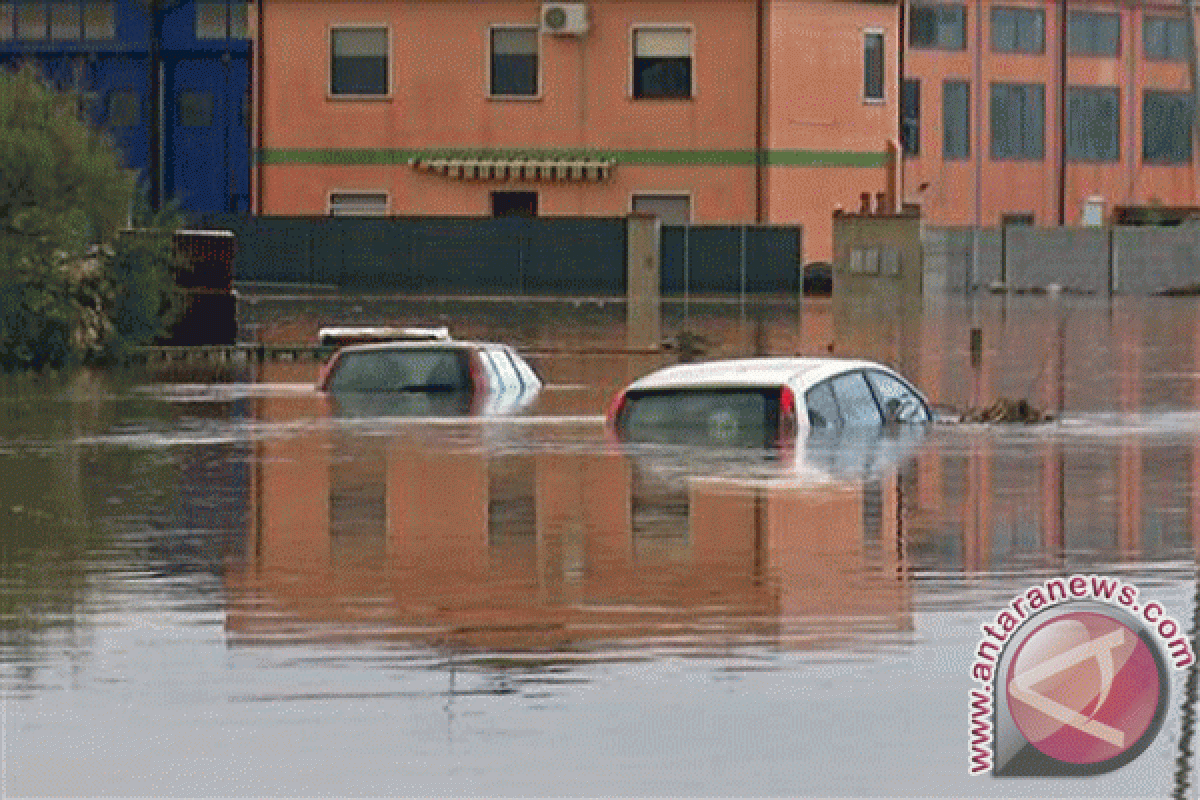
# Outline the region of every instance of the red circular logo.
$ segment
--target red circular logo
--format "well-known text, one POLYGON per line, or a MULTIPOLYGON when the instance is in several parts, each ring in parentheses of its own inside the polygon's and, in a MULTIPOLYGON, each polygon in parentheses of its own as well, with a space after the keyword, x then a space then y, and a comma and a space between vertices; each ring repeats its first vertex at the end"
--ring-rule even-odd
POLYGON ((1010 715, 1023 736, 1036 749, 1057 761, 1075 764, 1096 764, 1119 756, 1139 744, 1154 721, 1162 698, 1160 667, 1146 642, 1128 625, 1102 613, 1080 611, 1061 614, 1037 627, 1020 645, 1008 669, 1005 684, 1010 715))

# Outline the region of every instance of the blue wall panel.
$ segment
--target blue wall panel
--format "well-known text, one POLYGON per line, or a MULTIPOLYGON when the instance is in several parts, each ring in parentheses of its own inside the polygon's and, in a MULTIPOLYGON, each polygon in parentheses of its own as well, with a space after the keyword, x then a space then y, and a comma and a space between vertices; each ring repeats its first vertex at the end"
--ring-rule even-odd
MULTIPOLYGON (((148 185, 157 170, 165 200, 177 196, 184 211, 202 212, 245 211, 249 208, 250 151, 247 98, 250 84, 250 41, 240 35, 245 21, 244 5, 233 3, 225 6, 225 32, 235 36, 197 39, 195 3, 190 0, 161 0, 155 16, 146 0, 116 0, 115 38, 101 39, 81 29, 79 37, 49 39, 49 35, 19 37, 15 26, 0 37, 0 65, 11 66, 24 61, 35 63, 59 88, 79 88, 90 101, 89 112, 93 121, 109 130, 131 167, 140 171, 143 183, 148 185), (136 124, 113 124, 108 115, 113 92, 136 93, 136 124), (206 124, 181 124, 180 96, 186 93, 192 102, 198 96, 211 98, 206 124), (154 92, 153 43, 156 31, 162 79, 161 112, 154 92), (153 150, 155 122, 160 123, 161 152, 153 150)), ((190 103, 187 121, 196 122, 196 103, 190 103)), ((27 4, 44 0, 21 0, 27 4)))

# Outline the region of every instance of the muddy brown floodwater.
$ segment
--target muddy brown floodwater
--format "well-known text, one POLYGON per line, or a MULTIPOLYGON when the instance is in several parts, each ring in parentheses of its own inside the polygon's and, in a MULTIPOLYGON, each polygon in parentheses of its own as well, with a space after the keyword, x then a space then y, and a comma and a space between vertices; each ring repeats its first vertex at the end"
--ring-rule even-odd
POLYGON ((504 339, 525 352, 549 384, 531 413, 512 418, 438 418, 340 413, 311 390, 314 364, 92 373, 45 381, 9 381, 0 393, 0 678, 3 690, 3 793, 8 796, 1131 796, 1194 796, 1195 674, 1171 669, 1163 728, 1141 756, 1112 774, 1084 779, 990 778, 969 775, 968 696, 981 630, 1019 592, 1060 575, 1115 575, 1159 603, 1187 635, 1194 633, 1196 548, 1200 538, 1200 305, 1190 298, 992 297, 929 307, 898 329, 873 319, 837 332, 828 301, 741 306, 697 299, 665 308, 665 333, 696 332, 709 357, 755 352, 862 354, 894 363, 935 401, 958 407, 1017 397, 1062 414, 1053 424, 940 426, 915 441, 846 441, 800 449, 790 460, 616 447, 605 436, 601 416, 614 389, 673 356, 624 355, 623 306, 613 302, 542 303, 244 296, 241 311, 244 335, 268 342, 311 342, 324 323, 448 324, 456 336, 504 339), (983 348, 973 361, 969 330, 981 330, 983 348))

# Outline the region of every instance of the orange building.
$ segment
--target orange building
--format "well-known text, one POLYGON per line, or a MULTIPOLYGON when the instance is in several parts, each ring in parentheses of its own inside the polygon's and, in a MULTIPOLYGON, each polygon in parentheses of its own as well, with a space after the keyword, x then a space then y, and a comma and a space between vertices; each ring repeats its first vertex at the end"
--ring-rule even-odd
POLYGON ((902 130, 905 152, 903 195, 906 201, 921 204, 925 219, 936 224, 1100 224, 1110 220, 1117 206, 1195 206, 1197 181, 1192 141, 1192 87, 1188 65, 1190 28, 1180 3, 1051 3, 1022 0, 990 0, 964 3, 911 0, 906 10, 906 46, 902 58, 902 130))
POLYGON ((265 214, 505 215, 509 214, 621 216, 631 211, 656 211, 666 223, 798 223, 804 227, 806 259, 829 258, 832 211, 838 206, 858 209, 862 193, 886 193, 894 206, 899 177, 899 7, 895 4, 840 0, 596 0, 584 3, 519 0, 416 0, 410 2, 265 0, 258 9, 256 210, 265 214))

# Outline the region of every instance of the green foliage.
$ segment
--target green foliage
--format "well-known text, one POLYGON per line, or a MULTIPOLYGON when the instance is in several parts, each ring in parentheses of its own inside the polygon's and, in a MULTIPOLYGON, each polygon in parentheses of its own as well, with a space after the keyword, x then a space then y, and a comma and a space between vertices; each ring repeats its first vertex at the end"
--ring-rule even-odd
POLYGON ((149 210, 142 194, 133 215, 134 229, 121 234, 103 260, 108 285, 106 298, 108 312, 104 318, 109 326, 108 335, 100 340, 98 355, 101 360, 120 359, 133 347, 152 343, 166 332, 183 311, 183 296, 173 277, 189 267, 174 246, 170 232, 183 227, 181 214, 172 206, 155 213, 149 210))
POLYGON ((158 230, 132 236, 118 233, 127 220, 135 194, 133 173, 123 166, 121 155, 109 137, 85 121, 78 92, 56 92, 33 66, 0 71, 0 367, 3 371, 61 369, 87 360, 109 357, 132 345, 151 341, 165 330, 177 305, 172 270, 179 265, 169 235, 179 217, 174 211, 140 220, 158 230))

